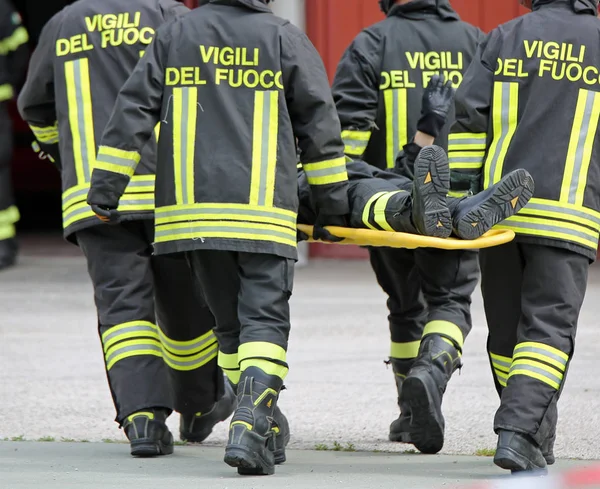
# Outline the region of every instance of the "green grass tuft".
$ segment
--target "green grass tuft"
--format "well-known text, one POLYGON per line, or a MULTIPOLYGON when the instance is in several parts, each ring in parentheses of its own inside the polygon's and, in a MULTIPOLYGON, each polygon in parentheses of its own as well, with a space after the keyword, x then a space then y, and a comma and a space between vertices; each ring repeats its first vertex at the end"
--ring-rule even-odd
POLYGON ((46 437, 42 437, 37 440, 39 442, 54 442, 55 440, 55 438, 51 436, 44 436, 46 437))
POLYGON ((477 449, 475 453, 476 456, 491 457, 492 457, 495 455, 496 451, 495 449, 477 449))
POLYGON ((18 435, 20 436, 11 437, 10 440, 11 441, 16 442, 25 441, 24 435, 18 435))

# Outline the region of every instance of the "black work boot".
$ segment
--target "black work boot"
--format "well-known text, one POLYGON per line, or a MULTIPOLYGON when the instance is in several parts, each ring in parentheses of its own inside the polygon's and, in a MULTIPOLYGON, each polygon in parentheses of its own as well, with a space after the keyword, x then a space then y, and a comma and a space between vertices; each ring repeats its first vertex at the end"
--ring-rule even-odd
POLYGON ((411 441, 420 452, 428 454, 435 454, 443 448, 445 423, 441 410, 443 395, 453 372, 461 366, 459 352, 452 341, 434 334, 427 336, 422 340, 418 357, 403 384, 400 399, 401 403, 408 406, 411 414, 411 422, 410 427, 411 441))
POLYGON ((161 409, 146 409, 148 410, 139 411, 127 417, 123 424, 123 428, 127 437, 130 441, 131 455, 142 457, 150 457, 160 455, 167 455, 173 453, 173 437, 166 424, 166 419, 168 415, 168 411, 161 409))
POLYGON ((527 204, 534 194, 534 181, 530 174, 524 169, 512 171, 496 184, 473 196, 450 202, 450 207, 452 211, 452 223, 454 232, 460 239, 471 240, 479 238, 495 225, 517 213, 527 204))
POLYGON ((224 421, 232 414, 235 408, 237 399, 234 391, 230 383, 226 381, 224 395, 213 406, 210 410, 204 413, 200 413, 181 415, 180 420, 180 440, 195 443, 201 443, 211 434, 214 427, 217 423, 224 421))
POLYGON ((229 439, 225 452, 224 460, 229 466, 237 467, 239 475, 270 475, 274 474, 276 440, 276 435, 281 432, 281 427, 275 422, 275 411, 279 394, 284 382, 278 377, 265 374, 261 369, 254 367, 249 367, 242 373, 237 391, 238 404, 230 424, 229 439))
POLYGON ((401 359, 390 358, 388 362, 392 365, 398 394, 398 405, 400 409, 400 416, 390 424, 389 440, 393 442, 411 443, 410 432, 409 434, 410 424, 410 411, 408 406, 400 401, 403 384, 407 374, 414 363, 414 359, 407 360, 401 359))
POLYGON ((414 174, 412 196, 412 209, 414 225, 420 234, 426 236, 444 238, 449 237, 452 231, 451 215, 447 205, 447 196, 450 184, 450 171, 447 156, 444 150, 437 146, 426 146, 420 152, 414 164, 414 174))
POLYGON ((18 246, 17 242, 15 238, 8 238, 10 239, 0 240, 0 271, 11 267, 15 265, 17 260, 18 250, 18 246))
POLYGON ((495 465, 514 473, 519 472, 547 472, 546 462, 540 448, 526 435, 505 430, 499 430, 498 435, 498 442, 494 460, 495 465))

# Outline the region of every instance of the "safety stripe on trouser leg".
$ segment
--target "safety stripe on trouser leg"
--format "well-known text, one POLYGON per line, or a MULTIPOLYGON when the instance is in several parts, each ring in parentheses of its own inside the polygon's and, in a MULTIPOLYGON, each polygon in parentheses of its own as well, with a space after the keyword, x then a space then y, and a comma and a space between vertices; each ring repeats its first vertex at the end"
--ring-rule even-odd
POLYGON ((404 360, 417 358, 418 354, 420 345, 420 339, 419 341, 405 342, 392 342, 390 350, 390 358, 395 359, 400 359, 404 360))
POLYGON ((255 367, 259 368, 269 375, 273 375, 285 379, 289 370, 286 361, 286 352, 281 346, 266 342, 250 342, 239 345, 238 354, 238 358, 240 366, 240 372, 243 373, 248 367, 255 367))
POLYGON ((238 360, 238 353, 228 354, 218 351, 218 365, 223 371, 231 383, 237 385, 240 379, 241 373, 238 360))
POLYGON ((513 359, 508 377, 509 378, 516 375, 524 375, 540 381, 548 385, 557 390, 559 390, 562 383, 569 359, 567 354, 551 346, 535 342, 525 342, 517 345, 514 350, 513 359))
POLYGON ((11 206, 6 209, 0 211, 0 225, 9 224, 14 224, 20 220, 20 214, 16 206, 11 206))
POLYGON ((434 320, 426 324, 423 333, 423 338, 429 335, 435 334, 444 337, 453 342, 455 347, 458 347, 459 350, 462 350, 464 342, 464 337, 462 332, 458 326, 448 321, 438 320, 434 320))
POLYGON ((162 357, 162 348, 157 326, 149 321, 132 321, 116 325, 107 329, 102 333, 101 338, 103 346, 107 371, 109 371, 115 364, 124 359, 136 356, 150 355, 155 356, 162 357))
POLYGON ((512 358, 503 356, 489 352, 489 353, 494 373, 498 382, 502 387, 506 387, 507 383, 508 376, 511 366, 512 362, 512 358))
POLYGON ((180 341, 169 338, 159 327, 158 330, 165 362, 171 369, 182 371, 188 371, 198 369, 217 357, 218 349, 217 340, 212 330, 194 339, 185 341, 180 341))
POLYGON ((15 237, 16 235, 16 229, 14 225, 10 224, 0 224, 0 241, 10 239, 15 237))

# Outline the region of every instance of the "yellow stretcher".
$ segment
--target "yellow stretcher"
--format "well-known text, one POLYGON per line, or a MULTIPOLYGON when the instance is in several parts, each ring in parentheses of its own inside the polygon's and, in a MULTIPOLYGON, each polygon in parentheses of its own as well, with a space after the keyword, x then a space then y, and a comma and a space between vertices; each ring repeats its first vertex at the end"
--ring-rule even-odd
MULTIPOLYGON (((329 226, 325 227, 334 235, 345 240, 335 244, 366 246, 375 246, 412 249, 421 248, 435 248, 448 250, 467 249, 478 249, 494 247, 510 242, 514 239, 515 234, 512 230, 500 229, 492 229, 476 240, 463 240, 455 238, 444 239, 406 233, 329 226)), ((297 228, 311 237, 314 226, 299 224, 297 228)), ((314 242, 329 243, 324 241, 311 239, 308 242, 314 242)))

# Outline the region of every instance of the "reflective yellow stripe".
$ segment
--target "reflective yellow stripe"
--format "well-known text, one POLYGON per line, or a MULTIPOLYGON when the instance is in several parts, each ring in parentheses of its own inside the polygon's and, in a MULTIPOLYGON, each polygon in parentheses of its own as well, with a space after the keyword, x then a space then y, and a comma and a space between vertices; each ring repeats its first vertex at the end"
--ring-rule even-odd
POLYGON ((89 182, 91 177, 91 170, 96 167, 96 147, 94 133, 93 111, 89 69, 89 63, 87 58, 65 62, 65 72, 68 102, 69 120, 73 142, 73 152, 78 184, 89 182))
POLYGON ((485 165, 484 184, 484 189, 496 183, 501 179, 503 167, 510 143, 515 133, 518 121, 518 111, 519 83, 514 83, 494 82, 493 105, 492 109, 493 117, 493 131, 494 137, 490 147, 485 165))
POLYGON ((181 371, 189 371, 197 369, 205 365, 217 357, 218 351, 218 346, 215 338, 215 342, 211 346, 196 354, 184 356, 180 355, 174 355, 162 345, 162 352, 165 363, 174 370, 181 371))
POLYGON ((377 199, 385 194, 385 192, 377 192, 369 198, 363 210, 362 217, 362 221, 364 225, 373 230, 378 230, 375 226, 370 223, 370 215, 371 209, 374 203, 377 199))
POLYGON ((546 361, 550 363, 555 362, 558 367, 564 370, 569 359, 569 355, 558 349, 546 344, 537 342, 525 342, 515 345, 514 354, 519 353, 536 353, 547 357, 546 361))
POLYGON ((16 229, 14 225, 12 224, 0 224, 0 241, 10 239, 15 237, 16 235, 16 229))
POLYGON ((582 206, 587 182, 587 177, 600 116, 600 93, 587 90, 580 89, 572 129, 563 179, 561 188, 560 201, 582 206))
POLYGON ((518 234, 552 238, 559 239, 575 243, 596 250, 598 245, 599 233, 584 226, 573 223, 541 217, 528 217, 524 215, 517 215, 509 218, 499 225, 495 226, 496 229, 509 229, 518 234))
POLYGON ((388 169, 395 167, 395 162, 398 152, 408 143, 407 110, 407 89, 393 89, 384 91, 384 97, 386 116, 386 160, 388 169))
POLYGON ((453 133, 448 136, 449 146, 449 150, 456 151, 461 150, 484 149, 486 148, 487 137, 487 133, 474 133, 467 132, 463 133, 453 133), (476 149, 472 147, 476 145, 476 149))
POLYGON ((253 136, 251 183, 250 188, 250 204, 269 207, 273 205, 275 186, 275 180, 277 156, 279 109, 278 103, 279 99, 279 91, 256 91, 254 103, 253 136))
POLYGON ((334 159, 325 161, 310 163, 304 163, 303 167, 306 174, 309 185, 324 185, 343 182, 348 180, 345 157, 344 157, 334 159))
POLYGON ((111 346, 125 339, 128 339, 136 337, 145 337, 159 340, 158 327, 153 323, 146 321, 133 321, 114 326, 106 330, 101 336, 104 352, 106 353, 111 346))
POLYGON ((198 87, 174 87, 173 92, 173 144, 176 203, 181 204, 190 204, 195 202, 195 193, 194 170, 197 122, 198 100, 198 87))
POLYGON ((109 371, 115 364, 121 360, 135 356, 150 355, 162 357, 162 348, 159 340, 147 339, 141 340, 131 340, 118 343, 109 349, 105 354, 106 367, 109 371))
POLYGON ((512 358, 499 355, 498 354, 490 353, 490 357, 494 368, 506 373, 508 373, 510 369, 512 362, 512 358))
POLYGON ((19 221, 20 215, 18 208, 15 206, 11 206, 6 209, 0 211, 0 225, 5 224, 13 224, 19 221))
POLYGON ((494 368, 494 373, 498 382, 502 387, 506 387, 507 385, 508 376, 509 374, 496 368, 494 368))
POLYGON ((296 247, 296 232, 288 228, 267 224, 260 224, 248 222, 214 221, 198 222, 171 224, 156 227, 155 236, 155 242, 161 243, 178 240, 193 239, 217 238, 226 239, 245 239, 255 241, 266 241, 296 247))
POLYGON ((431 321, 426 324, 423 333, 423 338, 428 335, 435 334, 446 336, 455 341, 461 350, 462 349, 464 341, 463 335, 459 327, 453 323, 446 321, 438 320, 431 321))
POLYGON ((283 362, 286 362, 286 352, 281 346, 266 342, 248 342, 240 345, 238 349, 238 356, 240 363, 245 360, 251 358, 258 358, 276 360, 283 362))
POLYGON ((540 362, 529 360, 520 359, 513 361, 508 378, 510 378, 516 375, 522 375, 530 377, 545 383, 557 390, 559 389, 563 379, 563 374, 548 366, 540 362))
POLYGON ((241 375, 241 371, 239 369, 237 370, 224 370, 224 372, 228 379, 233 385, 237 386, 240 380, 241 375))
POLYGON ((42 143, 49 144, 54 144, 59 142, 58 121, 53 126, 43 127, 39 127, 31 125, 29 126, 37 140, 42 143))
POLYGON ((12 99, 14 95, 14 90, 11 84, 4 84, 0 86, 0 101, 4 101, 12 99))
POLYGON ((29 41, 29 37, 28 32, 24 26, 20 26, 8 37, 0 41, 0 55, 7 55, 10 51, 15 51, 21 46, 29 41))
POLYGON ((343 130, 341 136, 345 146, 345 153, 354 156, 362 156, 368 145, 371 135, 371 131, 343 130))
POLYGON ((289 370, 288 367, 278 364, 269 361, 264 359, 252 358, 253 359, 242 360, 240 363, 240 373, 243 373, 247 369, 251 367, 255 367, 260 369, 268 375, 276 376, 284 380, 285 380, 289 370))
POLYGON ((524 214, 543 217, 551 219, 556 219, 569 222, 578 225, 586 226, 600 232, 600 215, 597 211, 565 202, 561 202, 544 199, 532 198, 522 212, 524 214))
POLYGON ((448 155, 450 170, 464 169, 480 169, 483 165, 485 153, 484 151, 449 151, 448 155))
POLYGON ((158 141, 160 137, 160 133, 161 127, 160 121, 155 127, 155 131, 154 129, 156 140, 158 141))
POLYGON ((97 160, 95 168, 121 174, 132 177, 141 158, 140 154, 134 151, 127 151, 105 146, 100 146, 99 148, 97 160))
MULTIPOLYGON (((120 200, 118 210, 121 212, 146 212, 154 210, 154 194, 124 194, 120 200)), ((81 220, 96 216, 95 215, 85 201, 71 205, 67 210, 63 211, 63 227, 65 228, 81 220)))
POLYGON ((391 197, 404 191, 398 190, 400 191, 387 192, 382 196, 377 199, 374 206, 374 222, 378 225, 384 230, 392 232, 396 231, 389 225, 387 220, 385 211, 388 203, 391 197))
POLYGON ((218 359, 218 364, 222 369, 233 370, 239 369, 238 353, 230 354, 226 354, 220 351, 219 350, 218 359))
POLYGON ((200 352, 213 345, 217 341, 213 331, 212 330, 201 336, 190 340, 182 341, 176 340, 169 338, 161 328, 159 328, 159 334, 161 342, 167 351, 175 355, 191 355, 200 352))
POLYGON ((390 350, 390 357, 396 359, 409 359, 416 358, 418 355, 420 345, 420 341, 415 341, 411 342, 407 342, 401 343, 392 342, 390 350))

